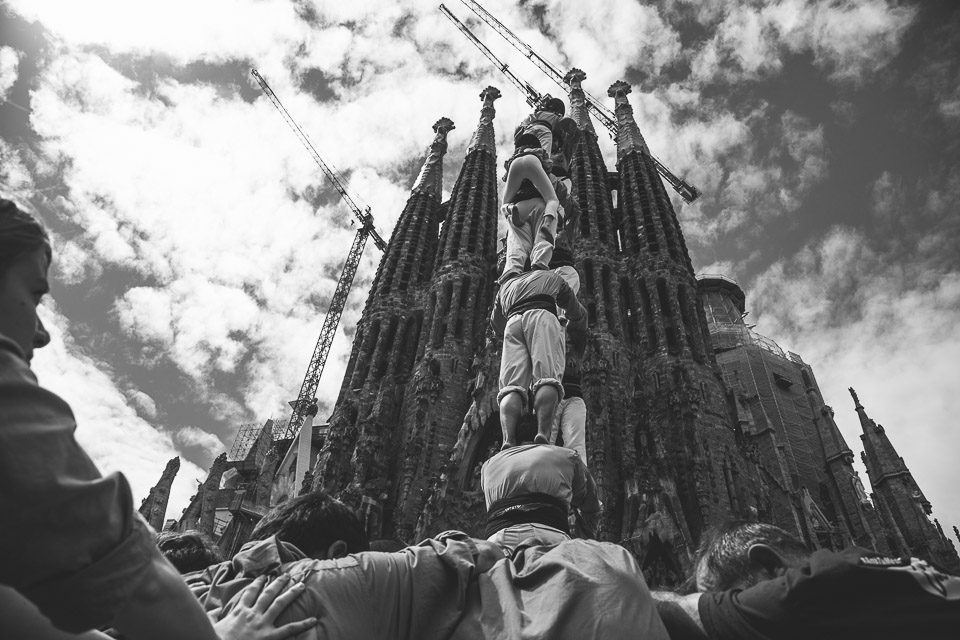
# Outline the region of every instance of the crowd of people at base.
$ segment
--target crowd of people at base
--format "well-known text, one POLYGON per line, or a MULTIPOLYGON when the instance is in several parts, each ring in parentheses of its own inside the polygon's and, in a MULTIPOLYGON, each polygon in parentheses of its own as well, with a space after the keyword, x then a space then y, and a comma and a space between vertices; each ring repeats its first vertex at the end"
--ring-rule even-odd
POLYGON ((635 558, 620 545, 594 540, 602 507, 585 459, 585 409, 580 395, 577 363, 585 345, 586 315, 577 298, 579 279, 569 250, 557 244, 558 230, 576 223, 563 151, 577 135, 558 100, 551 100, 518 127, 516 153, 508 160, 503 212, 508 224, 507 251, 491 322, 503 338, 499 399, 503 449, 483 464, 480 477, 487 508, 485 540, 448 530, 410 547, 392 539, 369 542, 354 511, 322 492, 304 495, 275 508, 257 526, 250 541, 234 558, 223 560, 213 544, 198 532, 155 534, 134 509, 129 485, 121 473, 102 476, 74 438, 76 423, 68 404, 39 385, 29 365, 34 350, 50 342, 36 309, 48 289, 47 274, 53 255, 48 236, 36 219, 7 200, 0 200, 0 638, 252 639, 321 638, 393 639, 786 638, 960 638, 960 580, 916 558, 886 558, 863 549, 810 551, 785 530, 755 522, 730 522, 702 534, 690 593, 650 592, 635 558), (558 432, 566 446, 555 446, 558 432))

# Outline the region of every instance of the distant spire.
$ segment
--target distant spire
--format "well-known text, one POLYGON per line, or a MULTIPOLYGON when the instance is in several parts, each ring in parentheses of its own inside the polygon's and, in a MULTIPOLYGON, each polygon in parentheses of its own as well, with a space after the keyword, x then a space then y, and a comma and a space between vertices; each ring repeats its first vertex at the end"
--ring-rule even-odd
POLYGON ((467 152, 469 153, 479 149, 485 150, 492 154, 496 153, 496 144, 492 121, 496 114, 494 103, 501 95, 500 91, 496 88, 492 86, 487 86, 480 94, 483 104, 481 110, 481 114, 480 121, 476 130, 471 139, 467 152))
POLYGON ((159 481, 150 491, 148 495, 142 502, 139 512, 155 530, 160 531, 163 526, 172 484, 180 466, 180 458, 177 456, 168 461, 159 481))
POLYGON ((585 72, 577 68, 573 68, 564 76, 564 80, 570 87, 569 95, 570 105, 570 117, 575 120, 577 124, 581 129, 589 132, 596 136, 596 134, 590 117, 584 92, 581 85, 582 81, 586 78, 585 72))
POLYGON ((442 117, 432 126, 436 135, 428 150, 426 159, 419 175, 411 191, 415 193, 421 192, 434 194, 440 196, 442 189, 442 159, 447 149, 446 135, 455 128, 453 121, 446 117, 442 117))
POLYGON ((851 387, 848 389, 855 403, 855 408, 860 409, 862 409, 862 405, 861 405, 857 394, 855 390, 851 387))
POLYGON ((626 97, 631 91, 630 85, 624 81, 620 80, 611 85, 608 91, 608 96, 615 98, 615 113, 617 118, 619 129, 617 137, 617 155, 618 159, 633 152, 638 151, 649 156, 649 150, 634 118, 633 109, 626 97))
POLYGON ((849 390, 855 402, 855 407, 859 417, 863 434, 861 438, 864 448, 864 462, 868 472, 872 486, 876 489, 878 484, 885 479, 893 476, 910 473, 906 465, 890 441, 883 427, 879 425, 868 416, 855 391, 851 387, 849 390))

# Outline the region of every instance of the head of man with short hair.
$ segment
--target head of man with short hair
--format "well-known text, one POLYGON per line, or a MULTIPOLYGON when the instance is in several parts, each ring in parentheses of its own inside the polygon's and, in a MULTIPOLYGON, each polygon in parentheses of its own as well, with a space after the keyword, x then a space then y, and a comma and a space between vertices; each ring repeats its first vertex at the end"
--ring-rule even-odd
POLYGON ((199 571, 223 561, 223 557, 220 551, 206 534, 196 530, 189 530, 183 532, 167 531, 161 532, 157 539, 157 546, 161 552, 181 574, 199 571))
POLYGON ((545 102, 544 107, 545 110, 550 111, 562 117, 565 115, 565 106, 562 100, 558 98, 552 97, 545 102))
POLYGON ((811 554, 805 545, 790 533, 771 524, 743 521, 730 521, 707 530, 703 533, 698 551, 695 572, 697 588, 699 592, 718 592, 733 589, 743 589, 763 581, 783 575, 787 569, 803 565, 811 554))
POLYGON ((332 559, 368 550, 369 546, 365 531, 356 513, 346 505, 321 491, 314 491, 284 503, 272 509, 256 526, 251 535, 251 540, 263 540, 274 535, 281 541, 292 544, 309 557, 316 559, 332 559))

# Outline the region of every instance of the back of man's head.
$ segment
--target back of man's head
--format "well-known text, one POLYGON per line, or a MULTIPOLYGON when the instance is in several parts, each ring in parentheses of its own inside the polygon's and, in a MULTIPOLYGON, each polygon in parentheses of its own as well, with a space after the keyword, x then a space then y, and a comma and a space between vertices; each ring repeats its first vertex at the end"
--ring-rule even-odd
POLYGON ((222 562, 223 558, 220 551, 208 536, 198 530, 190 530, 182 532, 170 531, 161 532, 157 539, 157 546, 160 551, 177 569, 180 573, 184 574, 205 569, 209 566, 222 562))
POLYGON ((717 592, 737 588, 746 588, 766 578, 774 577, 776 570, 802 564, 809 556, 809 551, 803 543, 787 531, 769 524, 744 521, 729 521, 704 532, 700 542, 695 569, 695 576, 698 590, 702 592, 717 592))
POLYGON ((251 535, 251 540, 263 540, 275 534, 279 540, 292 544, 311 558, 326 559, 369 550, 368 541, 362 525, 356 513, 346 505, 321 491, 314 491, 279 505, 271 510, 256 526, 251 535))

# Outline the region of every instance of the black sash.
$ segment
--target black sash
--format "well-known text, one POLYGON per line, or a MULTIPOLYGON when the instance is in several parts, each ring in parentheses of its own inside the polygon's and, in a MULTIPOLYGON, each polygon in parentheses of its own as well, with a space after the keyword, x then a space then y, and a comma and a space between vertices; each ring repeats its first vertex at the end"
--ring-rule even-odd
POLYGON ((549 311, 556 316, 557 314, 557 307, 555 298, 548 294, 535 294, 522 299, 516 302, 509 308, 505 314, 507 318, 524 313, 524 312, 535 309, 543 309, 549 311))
POLYGON ((499 500, 492 504, 487 513, 487 518, 484 536, 488 538, 499 531, 512 525, 533 523, 553 527, 570 536, 567 505, 561 500, 548 494, 540 493, 528 493, 499 500))

